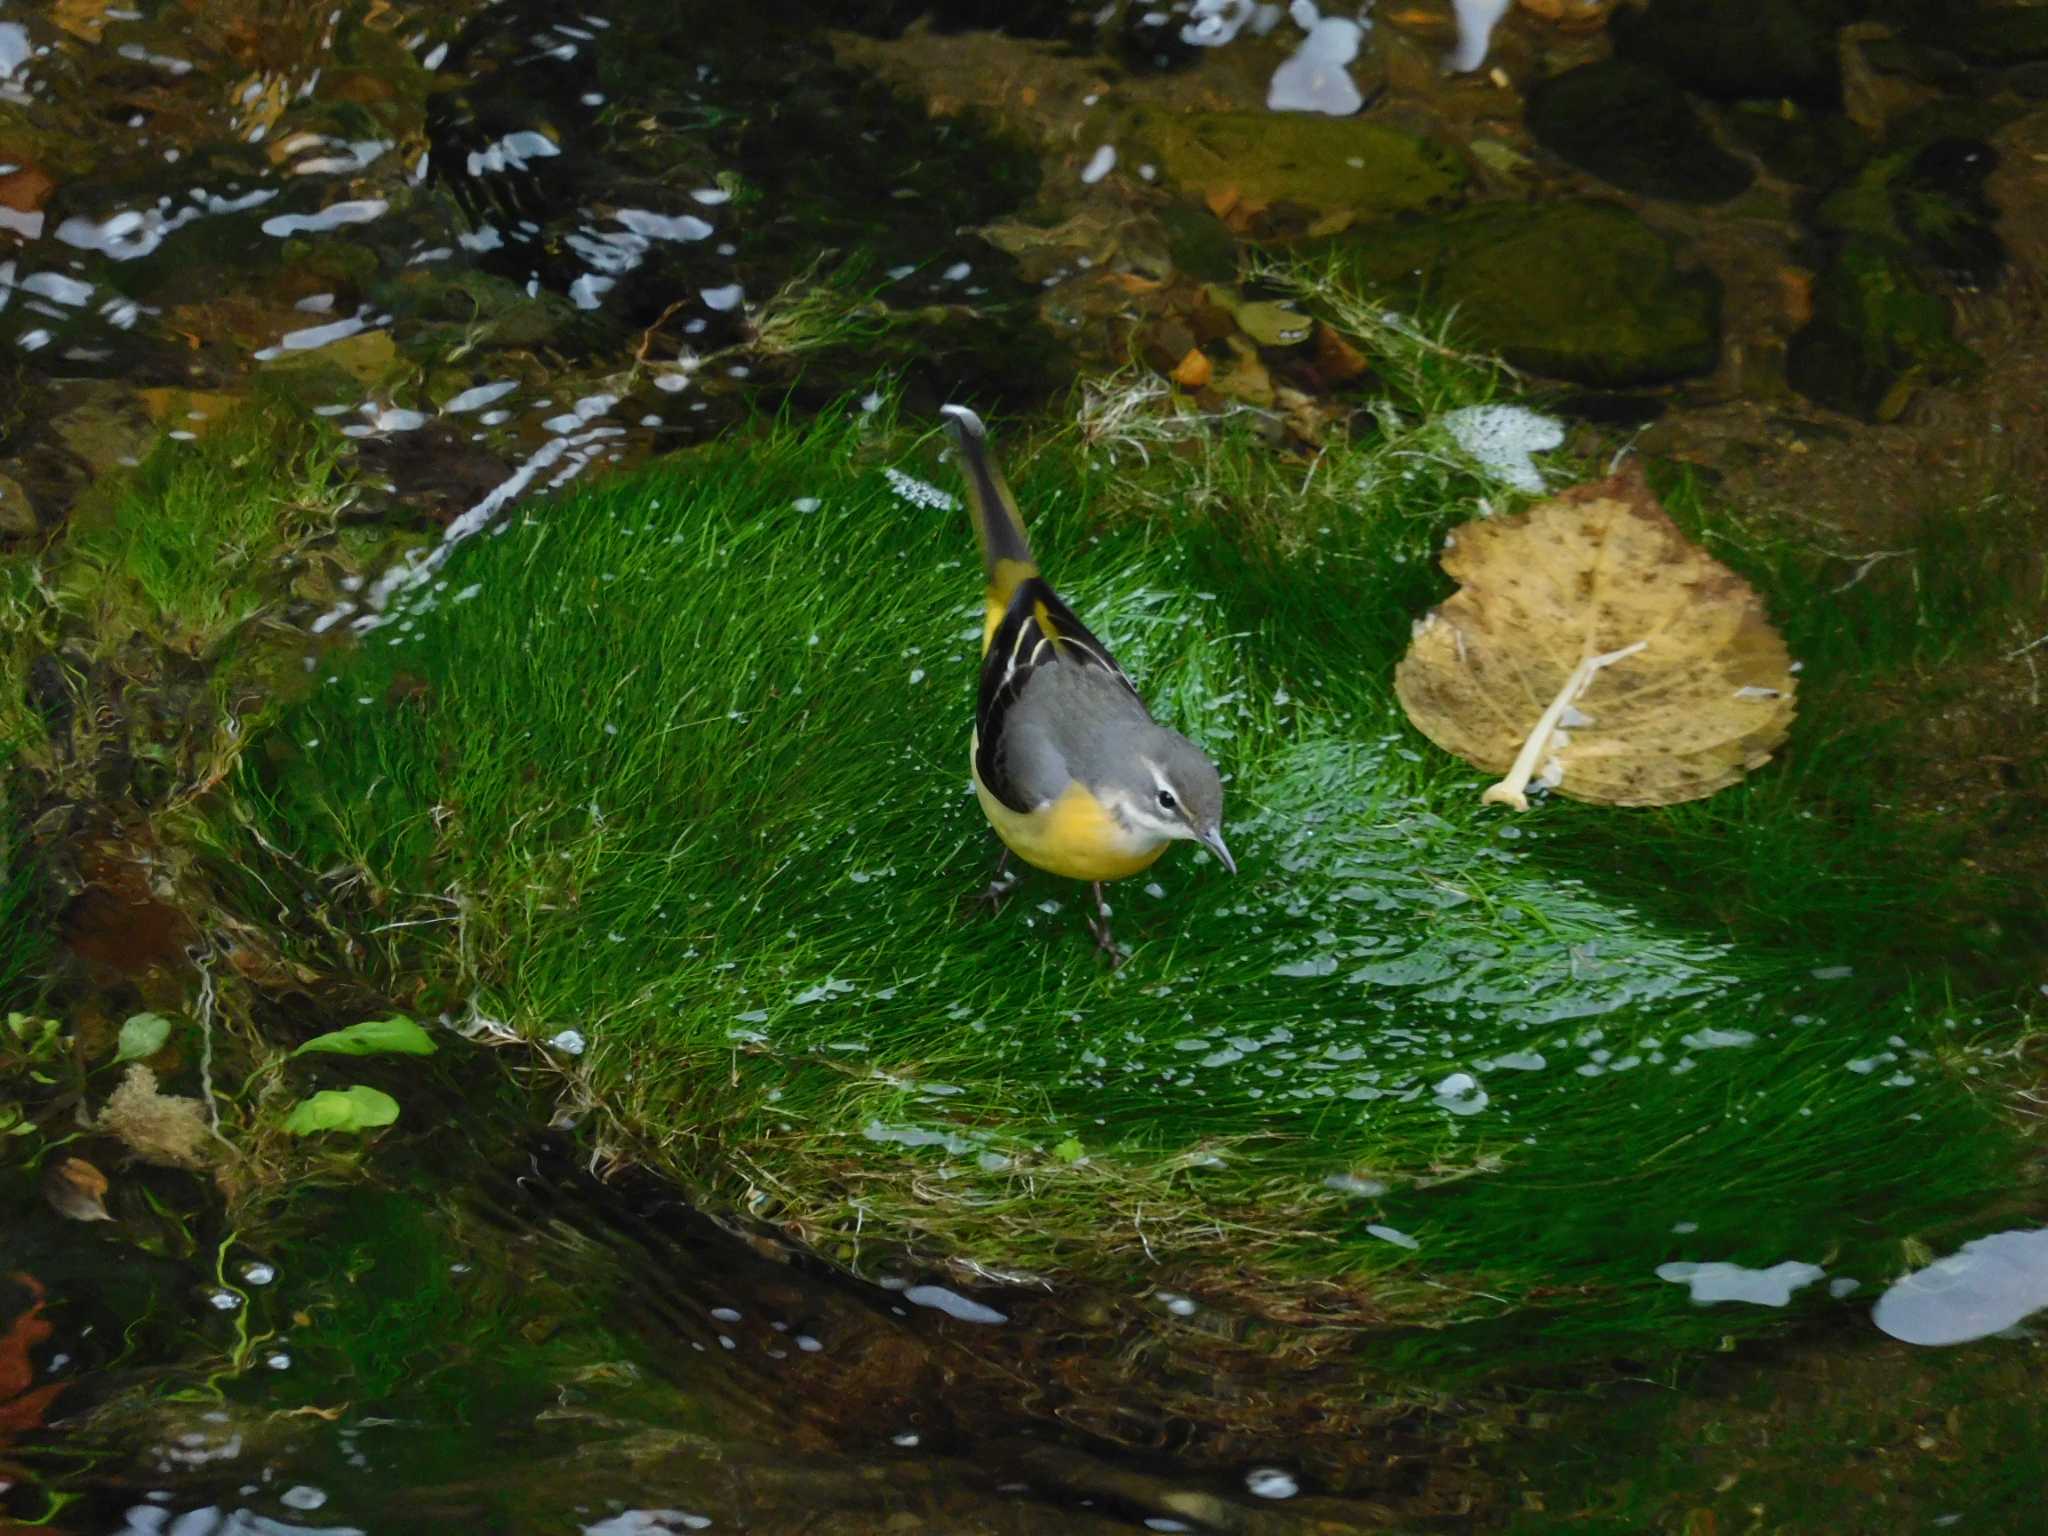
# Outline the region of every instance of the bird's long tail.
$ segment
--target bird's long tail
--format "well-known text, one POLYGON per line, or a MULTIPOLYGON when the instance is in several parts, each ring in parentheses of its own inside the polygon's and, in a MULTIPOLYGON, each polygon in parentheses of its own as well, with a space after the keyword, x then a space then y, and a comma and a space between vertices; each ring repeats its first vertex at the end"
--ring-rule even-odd
POLYGON ((986 430, 980 418, 967 407, 949 404, 941 407, 947 431, 959 449, 971 515, 983 553, 988 582, 992 623, 1007 606, 1020 584, 1039 573, 1013 496, 988 450, 986 430))

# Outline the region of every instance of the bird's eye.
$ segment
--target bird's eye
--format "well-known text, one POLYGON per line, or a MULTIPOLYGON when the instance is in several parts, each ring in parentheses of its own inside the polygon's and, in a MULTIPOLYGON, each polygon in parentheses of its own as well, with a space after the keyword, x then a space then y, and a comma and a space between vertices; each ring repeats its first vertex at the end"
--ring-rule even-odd
POLYGON ((1170 811, 1176 808, 1177 804, 1176 798, 1170 790, 1162 788, 1158 791, 1157 802, 1161 809, 1170 811))

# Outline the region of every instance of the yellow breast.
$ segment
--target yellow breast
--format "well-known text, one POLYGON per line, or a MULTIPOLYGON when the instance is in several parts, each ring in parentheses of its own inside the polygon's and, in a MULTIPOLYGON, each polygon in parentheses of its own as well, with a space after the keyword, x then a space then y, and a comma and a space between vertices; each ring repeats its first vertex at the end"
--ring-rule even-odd
POLYGON ((1114 880, 1140 872, 1156 861, 1168 845, 1128 831, 1093 794, 1076 781, 1048 805, 1022 813, 1011 810, 986 789, 975 771, 974 782, 984 813, 1006 846, 1032 866, 1069 878, 1091 881, 1114 880))

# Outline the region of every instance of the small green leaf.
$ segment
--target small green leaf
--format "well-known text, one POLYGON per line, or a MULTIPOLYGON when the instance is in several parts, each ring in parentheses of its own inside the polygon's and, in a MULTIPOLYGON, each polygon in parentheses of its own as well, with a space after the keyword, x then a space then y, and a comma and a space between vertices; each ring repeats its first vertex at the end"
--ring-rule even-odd
POLYGON ((401 1014, 384 1019, 365 1021, 315 1037, 298 1047, 293 1056, 321 1052, 360 1056, 380 1054, 432 1055, 438 1048, 420 1024, 401 1014))
POLYGON ((31 1063, 49 1062, 58 1057, 65 1049, 65 1038, 62 1034, 63 1022, 59 1019, 25 1015, 9 1015, 9 1025, 17 1037, 19 1045, 31 1063))
POLYGON ((1052 1150, 1052 1156, 1060 1162, 1071 1164, 1080 1161, 1084 1155, 1084 1148, 1077 1138, 1070 1137, 1057 1144, 1052 1150))
POLYGON ((1277 302, 1257 301, 1236 305, 1234 316, 1240 329, 1261 345, 1278 346, 1292 345, 1308 339, 1312 331, 1312 321, 1307 317, 1277 302))
POLYGON ((7 1015, 8 1026, 22 1048, 26 1050, 32 1059, 40 1059, 53 1053, 62 1025, 60 1020, 12 1012, 7 1015))
POLYGON ((399 1105, 390 1096, 366 1085, 356 1085, 344 1090, 324 1090, 298 1103, 284 1122, 284 1129, 291 1134, 306 1135, 327 1131, 360 1132, 393 1123, 399 1115, 399 1105))
POLYGON ((116 1062, 137 1060, 153 1055, 165 1045, 172 1031, 172 1021, 162 1015, 145 1012, 130 1016, 122 1026, 118 1038, 116 1062))

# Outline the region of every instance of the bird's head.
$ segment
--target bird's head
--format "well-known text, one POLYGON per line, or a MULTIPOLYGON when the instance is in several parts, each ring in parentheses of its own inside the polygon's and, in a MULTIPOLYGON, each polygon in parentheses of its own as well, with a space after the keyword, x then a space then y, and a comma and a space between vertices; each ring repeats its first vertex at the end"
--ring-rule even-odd
POLYGON ((1124 816, 1136 827, 1165 840, 1193 840, 1208 848, 1231 874, 1236 874, 1235 862, 1222 837, 1223 789, 1217 769, 1199 747, 1175 731, 1154 725, 1135 744, 1120 772, 1115 797, 1124 816))

